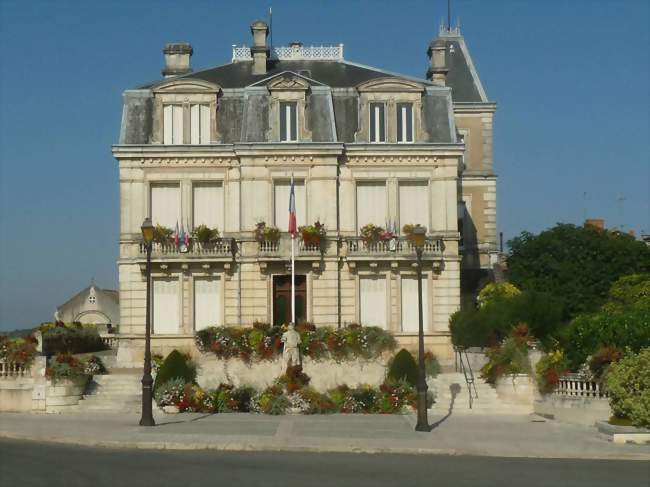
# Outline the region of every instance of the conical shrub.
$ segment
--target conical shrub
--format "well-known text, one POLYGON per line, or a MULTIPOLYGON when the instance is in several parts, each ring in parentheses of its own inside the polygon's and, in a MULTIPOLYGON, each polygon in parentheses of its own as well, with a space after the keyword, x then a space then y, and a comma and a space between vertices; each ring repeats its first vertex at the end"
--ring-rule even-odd
POLYGON ((388 374, 388 380, 395 381, 404 380, 414 387, 416 387, 418 375, 417 365, 413 356, 407 349, 401 349, 394 357, 390 364, 388 374))

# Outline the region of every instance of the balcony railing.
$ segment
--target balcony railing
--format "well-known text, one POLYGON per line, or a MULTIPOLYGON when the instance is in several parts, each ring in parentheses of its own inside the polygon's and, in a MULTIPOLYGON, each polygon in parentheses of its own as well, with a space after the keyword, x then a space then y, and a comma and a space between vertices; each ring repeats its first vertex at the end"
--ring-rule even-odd
MULTIPOLYGON (((277 257, 288 258, 291 254, 291 238, 282 238, 280 241, 274 242, 267 241, 258 243, 258 255, 261 257, 277 257)), ((297 238, 295 244, 295 257, 320 257, 321 253, 321 245, 306 245, 301 239, 297 238)))
MULTIPOLYGON (((388 257, 396 256, 407 257, 414 256, 416 252, 415 246, 405 237, 400 237, 374 243, 367 243, 360 237, 350 237, 346 239, 347 252, 348 256, 388 257)), ((423 252, 423 257, 441 257, 443 252, 444 247, 441 239, 435 239, 433 240, 427 240, 424 245, 423 252)))
POLYGON ((600 382, 588 379, 579 374, 567 374, 559 378, 558 385, 554 392, 554 395, 574 397, 582 397, 605 398, 609 396, 600 382))
MULTIPOLYGON (((166 257, 186 255, 191 256, 231 257, 231 247, 230 240, 221 240, 223 241, 214 242, 207 244, 203 244, 197 241, 191 241, 188 246, 178 245, 172 242, 166 243, 152 242, 152 257, 166 257)), ((145 256, 146 252, 145 245, 140 243, 140 254, 145 256)))

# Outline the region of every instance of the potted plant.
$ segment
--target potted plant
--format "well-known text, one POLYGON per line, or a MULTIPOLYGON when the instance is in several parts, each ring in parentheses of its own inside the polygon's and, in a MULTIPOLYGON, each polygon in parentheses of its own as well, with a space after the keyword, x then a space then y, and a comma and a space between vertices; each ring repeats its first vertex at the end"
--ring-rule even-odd
POLYGON ((380 241, 382 236, 385 232, 384 228, 375 225, 371 223, 369 223, 360 228, 360 235, 363 241, 367 245, 375 244, 380 241))
POLYGON ((280 232, 277 227, 267 226, 266 222, 262 221, 257 223, 254 232, 254 239, 260 243, 266 242, 270 242, 277 243, 280 239, 280 232))
POLYGON ((159 224, 157 224, 154 229, 153 240, 154 242, 162 244, 169 243, 172 241, 173 230, 169 228, 163 226, 159 224))
POLYGON ((322 241, 326 236, 326 230, 324 225, 317 220, 313 225, 308 225, 299 227, 299 231, 302 239, 305 246, 320 246, 322 241))
POLYGON ((201 224, 195 228, 193 234, 196 239, 200 244, 204 246, 209 244, 217 240, 220 236, 219 232, 217 228, 211 228, 203 224, 201 224))

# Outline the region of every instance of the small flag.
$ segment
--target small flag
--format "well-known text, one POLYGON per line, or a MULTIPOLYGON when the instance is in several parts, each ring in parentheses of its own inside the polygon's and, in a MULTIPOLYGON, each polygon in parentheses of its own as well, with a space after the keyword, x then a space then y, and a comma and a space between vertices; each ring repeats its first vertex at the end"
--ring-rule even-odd
POLYGON ((183 228, 182 226, 183 240, 186 247, 189 247, 190 241, 190 235, 189 231, 187 232, 185 232, 183 228))
POLYGON ((174 242, 176 246, 177 247, 178 247, 180 242, 179 233, 178 220, 176 223, 174 235, 174 242))
POLYGON ((293 239, 296 236, 297 232, 296 209, 295 202, 294 179, 292 174, 291 182, 289 202, 289 220, 288 231, 291 235, 293 239))

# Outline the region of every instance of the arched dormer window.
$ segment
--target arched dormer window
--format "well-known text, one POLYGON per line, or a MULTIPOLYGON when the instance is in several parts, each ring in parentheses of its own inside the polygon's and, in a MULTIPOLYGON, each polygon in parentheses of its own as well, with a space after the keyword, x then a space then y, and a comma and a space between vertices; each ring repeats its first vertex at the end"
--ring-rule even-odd
POLYGON ((173 145, 187 144, 198 145, 217 143, 219 138, 216 122, 217 101, 221 88, 217 85, 200 80, 180 78, 162 82, 153 88, 154 96, 154 115, 153 138, 152 143, 156 144, 173 145))

